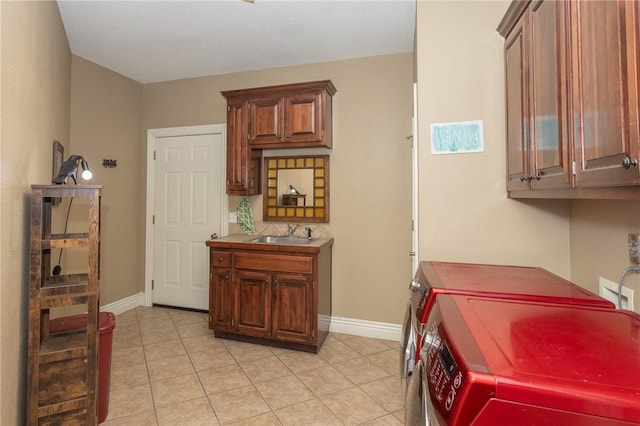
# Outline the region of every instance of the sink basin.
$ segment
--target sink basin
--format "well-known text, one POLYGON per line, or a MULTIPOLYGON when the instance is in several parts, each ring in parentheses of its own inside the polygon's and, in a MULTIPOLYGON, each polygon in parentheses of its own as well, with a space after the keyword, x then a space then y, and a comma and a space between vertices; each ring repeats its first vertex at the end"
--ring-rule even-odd
POLYGON ((313 241, 307 238, 299 237, 291 236, 293 237, 285 236, 261 236, 256 238, 249 241, 255 243, 277 244, 284 245, 306 245, 313 241))

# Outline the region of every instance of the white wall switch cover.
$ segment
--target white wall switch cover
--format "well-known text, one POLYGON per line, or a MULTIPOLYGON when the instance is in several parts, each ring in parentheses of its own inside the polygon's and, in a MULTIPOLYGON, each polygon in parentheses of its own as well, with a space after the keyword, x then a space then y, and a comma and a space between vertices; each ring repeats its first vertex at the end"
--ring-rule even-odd
POLYGON ((233 211, 235 212, 229 212, 228 215, 228 222, 231 223, 238 223, 238 221, 237 212, 233 211))

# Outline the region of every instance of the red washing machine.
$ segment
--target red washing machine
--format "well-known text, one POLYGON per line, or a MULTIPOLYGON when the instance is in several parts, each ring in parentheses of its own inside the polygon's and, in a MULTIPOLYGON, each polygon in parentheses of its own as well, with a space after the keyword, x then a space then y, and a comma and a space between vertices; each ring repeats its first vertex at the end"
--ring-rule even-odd
POLYGON ((426 324, 421 356, 409 381, 405 425, 493 426, 533 425, 602 426, 640 425, 640 316, 630 312, 602 308, 457 295, 441 295, 435 300, 426 324))
POLYGON ((400 360, 401 378, 403 382, 403 389, 406 389, 406 379, 412 372, 420 356, 420 346, 422 330, 438 295, 447 294, 476 295, 489 297, 521 300, 544 301, 561 304, 593 306, 614 309, 614 304, 584 289, 541 268, 513 266, 424 261, 420 265, 410 286, 411 294, 403 324, 402 349, 400 360))

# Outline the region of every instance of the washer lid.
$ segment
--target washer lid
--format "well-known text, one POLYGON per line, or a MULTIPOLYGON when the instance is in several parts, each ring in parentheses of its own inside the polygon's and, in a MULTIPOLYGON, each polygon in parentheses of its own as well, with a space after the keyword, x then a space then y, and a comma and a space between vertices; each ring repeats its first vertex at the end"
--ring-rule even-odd
POLYGON ((640 317, 631 313, 595 308, 479 298, 468 296, 451 296, 496 379, 496 398, 601 416, 640 422, 640 317))
POLYGON ((462 294, 479 294, 502 298, 511 298, 523 300, 536 300, 567 304, 589 305, 614 308, 614 304, 564 279, 541 268, 528 267, 442 262, 422 262, 416 276, 424 276, 427 284, 434 291, 439 293, 462 294))

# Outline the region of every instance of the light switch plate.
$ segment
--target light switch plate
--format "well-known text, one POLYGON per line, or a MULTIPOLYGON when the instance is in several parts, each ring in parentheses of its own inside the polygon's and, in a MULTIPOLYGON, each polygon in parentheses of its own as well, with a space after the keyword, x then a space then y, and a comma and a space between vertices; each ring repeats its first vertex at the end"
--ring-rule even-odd
POLYGON ((238 223, 238 221, 237 212, 233 211, 235 212, 229 212, 228 215, 228 222, 231 223, 238 223))

